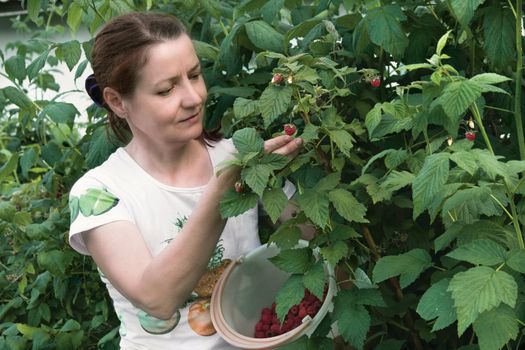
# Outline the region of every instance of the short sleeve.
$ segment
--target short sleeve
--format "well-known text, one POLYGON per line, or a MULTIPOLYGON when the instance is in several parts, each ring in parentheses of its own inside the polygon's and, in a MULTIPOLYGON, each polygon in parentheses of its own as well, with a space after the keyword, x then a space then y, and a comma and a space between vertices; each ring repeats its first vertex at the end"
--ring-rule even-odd
POLYGON ((83 235, 84 232, 97 227, 111 222, 124 220, 134 222, 133 218, 122 199, 113 191, 98 180, 88 176, 84 176, 77 181, 72 188, 69 194, 69 206, 71 218, 69 236, 69 243, 73 249, 84 255, 89 255, 84 242, 83 235))
POLYGON ((284 192, 288 199, 291 199, 293 195, 294 195, 296 191, 296 187, 295 186, 292 182, 287 179, 282 189, 283 189, 284 192))

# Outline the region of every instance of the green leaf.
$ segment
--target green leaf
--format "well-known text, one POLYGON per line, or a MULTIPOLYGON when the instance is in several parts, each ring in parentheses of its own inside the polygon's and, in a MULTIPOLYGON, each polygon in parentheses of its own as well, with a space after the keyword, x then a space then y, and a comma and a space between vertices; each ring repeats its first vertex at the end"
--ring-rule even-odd
POLYGON ((57 57, 65 62, 69 69, 71 71, 81 58, 81 47, 80 43, 76 40, 72 40, 61 44, 56 50, 57 57))
POLYGON ((72 256, 63 252, 59 250, 54 249, 54 250, 45 251, 41 251, 37 256, 37 261, 42 269, 50 271, 53 275, 60 276, 64 276, 67 267, 72 259, 72 256))
POLYGON ((5 88, 4 87, 3 91, 9 102, 11 102, 19 107, 24 110, 29 110, 33 107, 33 103, 26 95, 16 88, 14 87, 9 86, 5 88))
POLYGON ((462 114, 481 96, 482 88, 476 83, 469 80, 464 80, 460 81, 457 81, 447 84, 443 91, 442 95, 435 100, 433 104, 438 104, 442 106, 443 110, 450 119, 453 122, 457 121, 462 114))
POLYGON ((414 202, 413 219, 417 218, 424 210, 429 208, 436 194, 441 191, 448 179, 449 171, 449 155, 445 153, 436 153, 426 158, 422 168, 414 180, 412 185, 413 191, 413 204, 414 202))
POLYGON ((17 152, 16 152, 11 155, 9 159, 5 164, 0 167, 0 183, 9 175, 15 171, 17 170, 18 164, 19 156, 17 152))
POLYGON ((376 284, 390 278, 400 275, 400 286, 404 288, 414 282, 419 275, 432 265, 431 258, 427 251, 417 248, 406 253, 394 256, 385 256, 378 260, 373 270, 373 279, 376 284))
POLYGON ((243 213, 256 206, 259 198, 257 194, 250 192, 237 193, 235 190, 231 189, 226 192, 220 202, 220 212, 222 218, 227 218, 237 216, 243 213))
MULTIPOLYGON (((365 125, 368 131, 368 134, 371 139, 372 137, 373 133, 376 127, 380 124, 382 117, 381 105, 380 103, 376 103, 374 107, 368 112, 365 118, 365 125)), ((365 170, 363 170, 364 174, 365 170)))
POLYGON ((89 188, 84 194, 80 195, 79 199, 79 203, 80 211, 83 216, 95 216, 100 215, 105 213, 118 204, 119 199, 105 189, 89 188))
POLYGON ((198 57, 202 59, 206 59, 212 61, 212 62, 216 60, 218 56, 219 50, 218 48, 208 43, 201 41, 193 39, 192 42, 193 44, 198 57))
POLYGON ((309 269, 310 269, 314 261, 313 258, 311 249, 307 248, 300 248, 296 249, 291 249, 281 250, 278 255, 275 256, 268 259, 277 267, 283 271, 290 273, 294 273, 299 274, 305 273, 309 269))
POLYGON ((46 50, 37 57, 27 68, 27 73, 29 80, 33 80, 41 71, 45 64, 49 54, 49 50, 46 50))
POLYGON ((72 2, 68 8, 67 11, 67 23, 68 25, 71 29, 73 33, 76 33, 80 25, 82 18, 82 13, 83 9, 82 9, 81 5, 75 2, 72 2))
POLYGON ((225 38, 221 42, 219 54, 215 63, 215 70, 220 71, 224 69, 228 75, 233 75, 239 73, 242 67, 239 39, 238 40, 239 32, 243 25, 236 23, 225 38))
POLYGON ((302 234, 300 229, 296 226, 291 226, 281 225, 275 233, 271 235, 269 239, 269 243, 273 242, 281 249, 290 249, 296 246, 302 234))
POLYGON ((466 271, 455 274, 451 281, 447 290, 451 292, 453 297, 458 319, 458 335, 461 336, 464 332, 478 317, 482 312, 490 310, 498 306, 502 303, 514 307, 516 302, 518 287, 513 277, 504 271, 497 271, 489 267, 483 266, 477 266, 466 271))
POLYGON ((508 260, 506 262, 507 266, 508 266, 514 270, 523 274, 525 274, 525 250, 521 249, 512 249, 508 256, 508 260))
POLYGON ((242 169, 241 173, 241 177, 256 194, 261 197, 264 191, 267 186, 270 175, 272 171, 271 167, 266 164, 259 164, 247 167, 242 169))
POLYGON ((42 112, 47 115, 50 119, 57 123, 61 123, 71 126, 74 124, 75 117, 80 114, 77 109, 74 105, 70 103, 56 102, 52 102, 45 106, 42 112))
POLYGON ((323 258, 326 259, 331 266, 336 266, 338 262, 348 254, 348 247, 346 243, 339 240, 334 242, 329 245, 320 248, 320 252, 323 258))
POLYGON ((16 80, 20 83, 25 79, 26 73, 26 69, 25 60, 22 55, 15 55, 7 59, 4 63, 4 67, 5 71, 11 80, 16 80))
POLYGON ((303 193, 298 195, 297 201, 299 205, 309 219, 311 219, 314 224, 322 228, 323 228, 327 225, 329 216, 329 198, 327 192, 318 192, 314 190, 310 189, 306 189, 303 193))
POLYGON ((13 219, 12 218, 17 211, 15 206, 8 202, 4 201, 0 201, 0 219, 9 222, 13 219))
POLYGON ((80 209, 79 198, 71 195, 68 202, 70 213, 70 223, 73 223, 76 219, 77 218, 80 211, 80 209))
POLYGON ((348 157, 351 157, 350 152, 353 146, 353 142, 355 142, 355 140, 350 133, 345 130, 330 130, 329 135, 331 139, 336 145, 339 150, 348 157))
POLYGON ((258 107, 262 115, 265 127, 268 128, 272 122, 287 110, 290 104, 293 91, 292 87, 287 85, 285 86, 269 85, 263 92, 259 100, 258 107))
POLYGON ((243 128, 235 132, 232 137, 233 142, 238 152, 245 154, 253 152, 258 153, 264 150, 264 141, 254 128, 243 128))
POLYGON ((288 202, 288 199, 282 188, 268 188, 263 191, 262 200, 263 206, 265 210, 268 214, 273 223, 276 223, 278 219, 284 210, 288 202))
POLYGON ((467 27, 474 15, 475 11, 479 6, 485 2, 485 0, 451 0, 448 2, 453 13, 458 21, 461 25, 467 27))
POLYGON ((324 264, 322 260, 318 260, 308 271, 305 272, 303 279, 303 284, 305 288, 306 288, 318 298, 323 301, 323 296, 325 288, 326 282, 326 277, 324 268, 324 264))
POLYGON ((41 1, 39 0, 28 0, 27 3, 27 9, 29 18, 34 22, 37 23, 38 18, 41 7, 41 1))
POLYGON ((400 150, 394 150, 394 151, 387 154, 384 161, 385 162, 385 166, 389 169, 394 169, 396 168, 404 162, 405 162, 408 157, 408 153, 407 150, 403 149, 398 149, 400 150))
POLYGON ((432 332, 440 330, 450 325, 457 319, 452 297, 451 293, 447 290, 449 285, 450 279, 443 279, 438 282, 433 284, 422 296, 418 304, 416 311, 422 318, 428 321, 436 319, 432 328, 432 332))
POLYGON ((441 36, 436 47, 436 54, 440 57, 443 49, 446 45, 448 39, 451 32, 451 30, 450 30, 445 33, 445 34, 441 36))
POLYGON ((491 198, 491 189, 487 187, 473 187, 471 188, 459 190, 444 202, 442 210, 442 218, 445 219, 451 214, 457 220, 461 220, 467 223, 472 223, 482 215, 492 216, 501 214, 502 210, 495 201, 491 198))
POLYGON ((337 321, 338 329, 344 340, 348 342, 358 349, 362 349, 369 329, 371 324, 371 318, 368 312, 363 305, 348 304, 348 302, 343 295, 338 295, 335 299, 333 315, 335 321, 337 321))
POLYGON ((238 97, 235 101, 233 106, 233 110, 236 118, 240 119, 256 114, 258 111, 258 105, 257 101, 255 101, 247 99, 240 97, 238 97))
POLYGON ((338 292, 338 297, 343 298, 346 305, 364 305, 380 307, 387 307, 387 305, 384 301, 380 290, 375 288, 361 289, 355 288, 350 289, 343 289, 338 292))
POLYGON ((498 175, 504 178, 507 174, 507 170, 505 164, 498 161, 503 157, 494 155, 489 151, 485 149, 474 149, 470 152, 474 155, 483 171, 494 181, 498 175))
POLYGON ((493 241, 488 239, 478 239, 464 245, 460 246, 446 255, 457 260, 470 262, 471 264, 492 266, 503 263, 506 259, 506 252, 505 248, 493 241))
POLYGON ((519 333, 519 325, 515 311, 506 305, 501 305, 494 309, 481 313, 473 324, 473 328, 478 338, 478 343, 481 350, 498 350, 503 348, 510 340, 516 340, 519 333))
POLYGON ((461 168, 466 171, 471 175, 475 175, 474 174, 477 170, 479 168, 479 164, 477 163, 476 159, 470 152, 466 151, 461 151, 453 153, 450 157, 450 159, 454 162, 461 168))
POLYGON ((409 42, 409 40, 401 25, 401 22, 407 19, 401 7, 397 5, 387 5, 377 7, 369 11, 364 19, 367 27, 366 27, 371 41, 375 44, 381 47, 395 57, 401 58, 409 42))
POLYGON ((389 173, 385 180, 379 186, 386 191, 391 193, 400 189, 404 187, 412 184, 415 178, 415 177, 412 173, 405 171, 400 171, 394 170, 389 173))
POLYGON ((516 56, 515 41, 515 18, 511 10, 507 7, 500 6, 498 5, 487 7, 483 17, 483 47, 487 58, 492 66, 504 70, 513 60, 516 56))
POLYGON ((303 275, 291 275, 289 278, 281 288, 277 294, 276 299, 276 312, 277 316, 281 323, 282 323, 286 315, 291 307, 295 305, 299 304, 304 296, 303 275))
POLYGON ((471 78, 470 77, 470 81, 478 83, 484 85, 489 85, 498 84, 503 82, 510 81, 511 79, 505 76, 494 73, 482 73, 475 76, 471 78))
POLYGON ((343 217, 350 222, 368 223, 369 221, 365 218, 366 212, 366 207, 362 204, 357 201, 357 199, 348 191, 340 188, 332 190, 328 193, 328 197, 330 201, 334 206, 337 212, 343 217))
POLYGON ((246 32, 252 44, 261 49, 274 52, 283 53, 284 36, 267 23, 260 20, 256 20, 245 23, 246 32))

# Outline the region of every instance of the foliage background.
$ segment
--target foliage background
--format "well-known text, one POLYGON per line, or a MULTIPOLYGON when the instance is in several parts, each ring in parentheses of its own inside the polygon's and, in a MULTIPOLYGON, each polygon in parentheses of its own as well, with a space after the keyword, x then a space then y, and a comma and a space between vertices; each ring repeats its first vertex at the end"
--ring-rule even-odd
POLYGON ((118 339, 117 321, 92 261, 73 252, 66 243, 69 223, 67 192, 72 183, 88 169, 101 163, 116 146, 105 132, 103 111, 93 106, 80 112, 53 78, 57 62, 65 62, 78 78, 89 66, 80 53, 89 57, 91 41, 52 42, 51 33, 73 32, 86 25, 92 34, 107 20, 123 12, 157 10, 176 14, 187 23, 202 62, 209 91, 207 128, 220 124, 225 135, 235 137, 248 190, 245 194, 229 193, 222 206, 224 216, 237 215, 262 197, 271 221, 284 206, 278 184, 286 176, 298 185, 298 217, 272 230, 269 225, 262 228, 263 239, 277 242, 285 251, 277 264, 293 276, 278 297, 281 311, 292 305, 304 287, 319 292, 324 284, 322 271, 310 255, 314 247, 347 278, 334 301, 335 308, 311 339, 303 338, 287 349, 332 349, 337 346, 352 349, 481 349, 520 348, 525 317, 523 308, 525 259, 522 231, 525 221, 525 146, 522 123, 523 95, 523 5, 521 0, 333 0, 161 1, 103 0, 47 1, 24 1, 28 14, 13 21, 13 26, 24 33, 36 28, 31 40, 11 43, 0 51, 1 74, 11 82, 0 88, 0 267, 0 349, 117 349, 118 339), (260 138, 281 132, 282 123, 293 122, 306 142, 304 153, 291 163, 265 158, 260 151, 260 138), (307 250, 292 250, 300 223, 314 224, 318 233, 307 250), (281 85, 269 83, 275 72, 287 78, 281 85), (340 334, 334 343, 330 324, 336 323, 340 334), (370 80, 379 75, 381 86, 372 88, 370 80), (473 142, 465 139, 466 130, 476 134, 473 142), (54 98, 42 99, 43 92, 54 92, 54 98))

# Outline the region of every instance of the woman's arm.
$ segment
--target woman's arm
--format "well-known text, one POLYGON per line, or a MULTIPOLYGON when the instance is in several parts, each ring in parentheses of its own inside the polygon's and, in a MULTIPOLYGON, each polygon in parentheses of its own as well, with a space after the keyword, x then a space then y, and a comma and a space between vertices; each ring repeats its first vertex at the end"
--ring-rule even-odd
MULTIPOLYGON (((162 319, 169 319, 185 301, 207 268, 208 263, 226 222, 220 215, 219 204, 223 195, 239 179, 239 168, 230 168, 213 177, 183 228, 164 250, 154 258, 150 253, 137 227, 129 221, 119 221, 100 226, 84 233, 85 244, 97 265, 115 288, 136 306, 153 316, 162 319)), ((273 152, 287 156, 295 156, 301 146, 301 142, 286 136, 280 136, 265 142, 265 151, 269 153, 273 152)))

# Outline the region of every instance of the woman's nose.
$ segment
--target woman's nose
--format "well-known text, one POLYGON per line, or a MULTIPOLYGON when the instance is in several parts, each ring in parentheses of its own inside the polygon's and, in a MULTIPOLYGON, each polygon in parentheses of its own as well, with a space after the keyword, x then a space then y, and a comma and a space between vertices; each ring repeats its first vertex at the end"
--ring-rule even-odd
POLYGON ((206 93, 206 89, 204 85, 200 82, 195 82, 189 79, 184 82, 184 95, 182 99, 182 105, 185 107, 193 107, 202 104, 205 98, 206 93))

